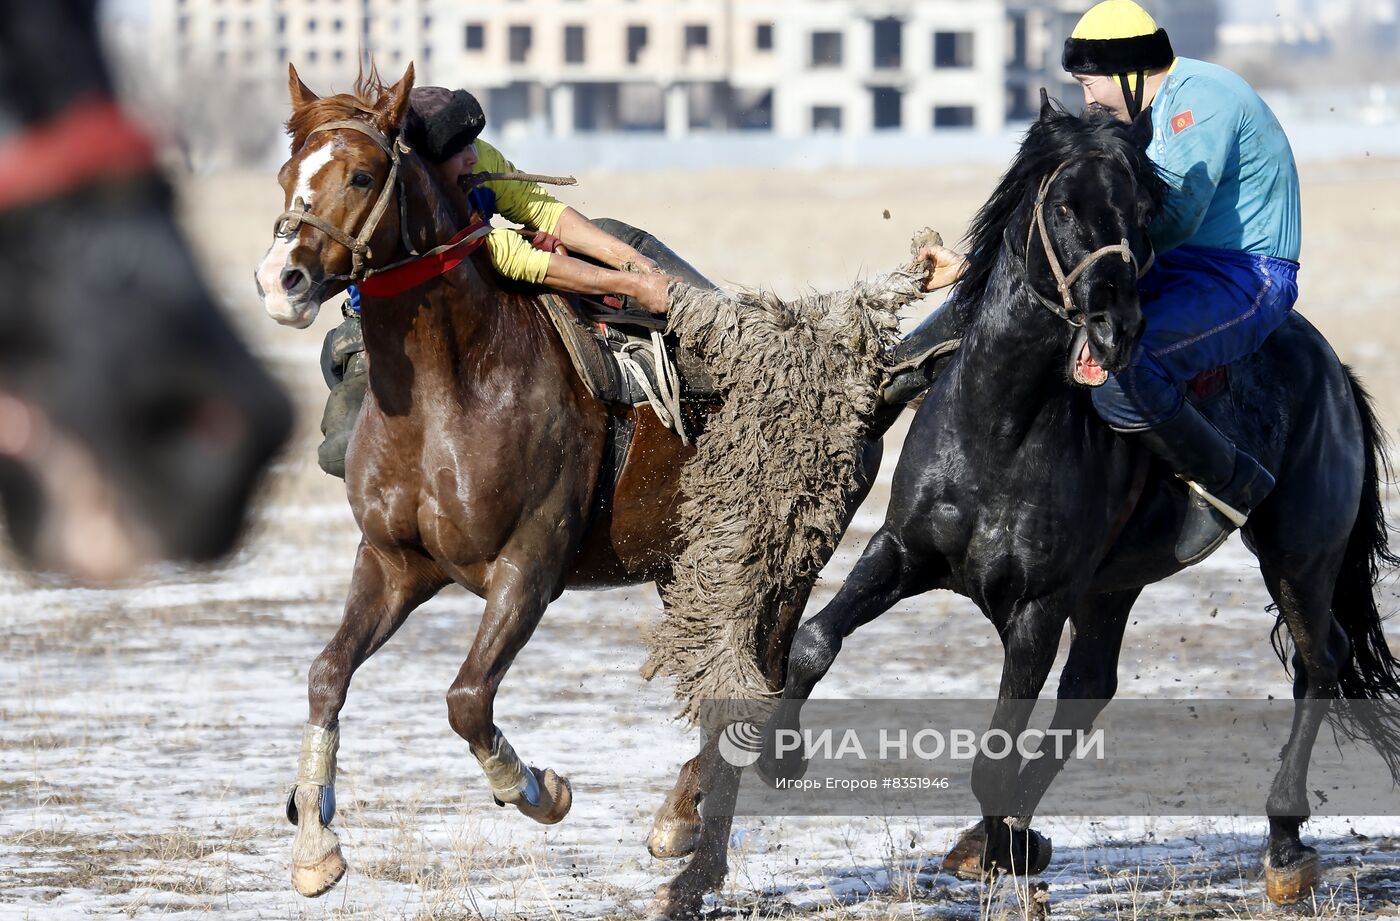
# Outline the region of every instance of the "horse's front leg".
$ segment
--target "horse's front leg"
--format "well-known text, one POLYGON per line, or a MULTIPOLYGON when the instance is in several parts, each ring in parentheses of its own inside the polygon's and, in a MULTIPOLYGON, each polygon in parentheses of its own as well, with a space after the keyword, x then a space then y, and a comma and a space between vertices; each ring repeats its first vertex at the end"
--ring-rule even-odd
POLYGON ((309 718, 305 729, 295 785, 287 803, 287 817, 298 828, 293 845, 292 880, 297 891, 308 898, 322 895, 336 884, 347 868, 335 833, 328 827, 335 813, 334 781, 339 735, 338 716, 344 704, 353 672, 387 641, 415 608, 436 593, 447 581, 429 559, 415 554, 382 551, 362 541, 358 552, 343 620, 334 637, 311 665, 308 677, 309 718))
MULTIPOLYGON (((1006 619, 994 617, 1005 647, 1003 673, 990 730, 1005 732, 1012 741, 1021 738, 1054 661, 1063 627, 1074 604, 1062 595, 1015 603, 1006 619)), ((1028 828, 1029 816, 992 815, 992 804, 1016 803, 1021 762, 1015 745, 1007 757, 994 758, 979 750, 972 771, 972 790, 984 808, 983 829, 986 838, 980 867, 984 873, 1010 870, 1022 876, 1041 872, 1049 860, 1050 842, 1028 828)))
MULTIPOLYGON (((1141 588, 1084 598, 1071 617, 1074 629, 1065 665, 1060 678, 1051 730, 1074 733, 1087 732, 1117 690, 1119 658, 1128 618, 1141 588)), ((1060 752, 1030 761, 1020 775, 1016 813, 1021 816, 1031 816, 1054 779, 1064 769, 1068 754, 1060 752)))
MULTIPOLYGON (((1088 597, 1078 605, 1072 617, 1075 629, 1057 693, 1058 701, 1050 729, 1072 732, 1089 730, 1102 707, 1116 694, 1118 663, 1127 619, 1141 590, 1134 590, 1088 597)), ((1027 824, 1050 785, 1066 764, 1065 757, 1045 753, 1039 758, 1029 762, 1019 775, 1015 814, 1022 818, 1020 825, 1027 824)), ((983 856, 987 849, 984 824, 980 822, 962 834, 943 862, 943 869, 962 878, 975 879, 981 877, 983 856)), ((1050 840, 1028 829, 1027 836, 1039 852, 1039 860, 1027 868, 1034 874, 1048 865, 1051 853, 1050 840)))
MULTIPOLYGON (((527 643, 554 594, 560 575, 543 570, 540 564, 522 565, 503 555, 492 564, 488 585, 486 608, 471 649, 447 695, 449 724, 469 745, 487 777, 496 802, 515 806, 521 813, 543 824, 553 824, 563 819, 571 805, 571 789, 567 780, 550 769, 542 770, 525 765, 493 720, 494 698, 514 658, 527 643)), ((532 556, 540 560, 558 560, 566 557, 551 551, 532 556)))

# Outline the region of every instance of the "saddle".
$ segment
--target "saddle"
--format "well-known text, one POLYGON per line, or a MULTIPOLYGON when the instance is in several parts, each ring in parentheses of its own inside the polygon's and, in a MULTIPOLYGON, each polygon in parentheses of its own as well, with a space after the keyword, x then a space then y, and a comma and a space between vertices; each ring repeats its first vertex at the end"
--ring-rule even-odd
POLYGON ((710 402, 718 398, 719 391, 698 357, 664 332, 666 321, 640 310, 617 310, 590 299, 545 290, 536 300, 560 337, 576 371, 591 394, 606 403, 630 407, 650 404, 662 422, 686 439, 680 419, 680 404, 688 402, 710 402))

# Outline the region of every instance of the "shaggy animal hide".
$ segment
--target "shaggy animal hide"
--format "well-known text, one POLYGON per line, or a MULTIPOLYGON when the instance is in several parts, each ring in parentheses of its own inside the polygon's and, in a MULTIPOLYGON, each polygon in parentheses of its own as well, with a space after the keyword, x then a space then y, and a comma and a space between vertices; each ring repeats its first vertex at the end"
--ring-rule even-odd
POLYGON ((725 397, 721 410, 708 419, 696 453, 681 473, 682 548, 665 592, 667 615, 645 633, 650 655, 644 674, 672 676, 687 719, 696 720, 705 700, 752 700, 773 694, 762 672, 761 638, 771 633, 781 601, 809 588, 844 532, 846 503, 855 484, 864 445, 863 431, 876 403, 891 348, 898 339, 897 310, 921 298, 923 274, 910 268, 859 283, 849 290, 784 302, 764 292, 730 293, 672 286, 668 330, 701 357, 725 397))

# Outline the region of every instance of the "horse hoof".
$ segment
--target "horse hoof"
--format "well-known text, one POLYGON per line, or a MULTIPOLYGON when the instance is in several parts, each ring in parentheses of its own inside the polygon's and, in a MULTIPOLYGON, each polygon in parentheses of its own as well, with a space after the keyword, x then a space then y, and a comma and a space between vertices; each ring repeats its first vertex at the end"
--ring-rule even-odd
POLYGON ((666 818, 658 818, 652 828, 647 840, 647 846, 651 855, 658 859, 674 859, 690 856, 696 849, 701 830, 701 824, 698 820, 666 818))
POLYGON ((519 811, 526 816, 541 824, 550 825, 560 822, 569 812, 572 802, 571 786, 567 779, 559 775, 552 769, 540 770, 531 766, 530 770, 534 772, 540 793, 540 803, 534 806, 522 798, 514 803, 519 811))
MULTIPOLYGON (((986 847, 986 837, 982 822, 978 822, 963 832, 954 846, 945 857, 942 864, 942 870, 964 880, 979 881, 986 879, 991 873, 984 866, 983 858, 986 847)), ((1014 855, 1016 862, 1027 861, 1028 866, 1015 868, 1017 873, 1024 876, 1038 876, 1047 869, 1053 854, 1053 845, 1049 838, 1031 829, 1026 829, 1029 842, 1029 855, 1022 850, 1014 855)))
POLYGON ((294 863, 292 869, 292 878, 293 886, 300 895, 309 898, 319 897, 333 888, 344 875, 347 869, 347 865, 338 844, 332 851, 319 860, 311 863, 294 863))
POLYGON ((1293 905, 1311 896, 1320 879, 1319 859, 1315 853, 1308 854, 1289 866, 1278 868, 1272 866, 1267 852, 1264 858, 1264 866, 1267 896, 1270 900, 1279 905, 1293 905))
POLYGON ((982 823, 978 822, 963 832, 953 847, 944 858, 941 867, 943 871, 964 880, 976 881, 983 879, 982 856, 985 848, 986 838, 982 823))

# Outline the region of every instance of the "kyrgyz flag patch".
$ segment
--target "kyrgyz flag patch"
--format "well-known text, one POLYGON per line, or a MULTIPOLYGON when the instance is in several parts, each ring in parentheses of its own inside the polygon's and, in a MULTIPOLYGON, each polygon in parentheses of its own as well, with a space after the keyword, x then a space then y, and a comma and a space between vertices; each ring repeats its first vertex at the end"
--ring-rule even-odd
POLYGON ((1193 111, 1189 110, 1178 115, 1173 118, 1171 124, 1173 135, 1178 134, 1195 124, 1194 123, 1193 111))

